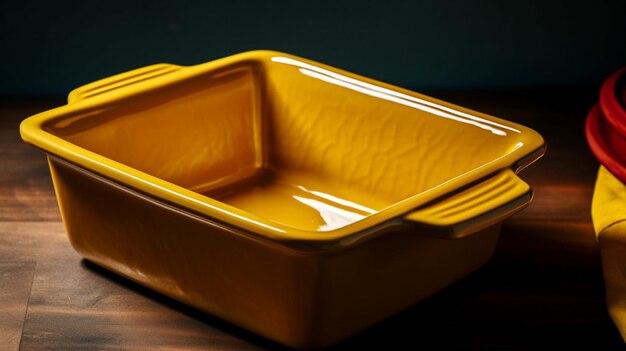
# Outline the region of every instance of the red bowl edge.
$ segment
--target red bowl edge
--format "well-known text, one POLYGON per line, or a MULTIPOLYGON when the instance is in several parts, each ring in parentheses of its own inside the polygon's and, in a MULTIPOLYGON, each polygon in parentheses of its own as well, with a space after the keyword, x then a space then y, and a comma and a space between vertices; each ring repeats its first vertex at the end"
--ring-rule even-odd
POLYGON ((623 182, 626 183, 626 167, 621 163, 620 159, 612 148, 606 143, 605 138, 601 129, 601 125, 603 117, 602 112, 598 104, 597 104, 589 111, 585 126, 585 133, 588 144, 592 152, 601 164, 605 166, 610 172, 623 182))

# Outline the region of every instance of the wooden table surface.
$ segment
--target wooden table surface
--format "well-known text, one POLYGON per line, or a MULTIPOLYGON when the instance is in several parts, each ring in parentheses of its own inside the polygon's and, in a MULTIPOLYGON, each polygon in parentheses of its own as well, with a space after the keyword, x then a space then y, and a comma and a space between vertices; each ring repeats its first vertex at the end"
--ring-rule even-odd
MULTIPOLYGON (((598 251, 590 219, 590 204, 598 164, 586 147, 583 130, 585 114, 596 98, 597 86, 592 88, 502 92, 432 92, 434 96, 527 125, 539 131, 549 143, 546 156, 520 174, 535 191, 534 201, 529 208, 506 221, 494 257, 484 268, 431 298, 337 345, 337 349, 363 347, 396 348, 509 349, 592 346, 596 349, 621 349, 624 344, 606 312, 603 281, 598 251)), ((18 131, 20 119, 64 103, 61 99, 6 99, 0 99, 0 350, 90 350, 94 349, 147 350, 193 349, 204 350, 242 350, 281 349, 278 345, 218 319, 197 311, 109 273, 82 260, 71 248, 66 238, 43 153, 21 142, 18 131)))

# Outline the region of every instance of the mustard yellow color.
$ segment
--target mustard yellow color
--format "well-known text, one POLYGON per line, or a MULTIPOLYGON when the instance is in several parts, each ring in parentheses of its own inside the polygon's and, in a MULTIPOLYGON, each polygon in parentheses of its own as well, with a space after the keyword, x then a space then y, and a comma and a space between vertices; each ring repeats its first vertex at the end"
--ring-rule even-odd
POLYGON ((253 51, 190 67, 161 64, 142 68, 98 81, 70 92, 68 105, 27 118, 20 127, 23 139, 48 153, 52 179, 71 244, 82 256, 128 278, 271 339, 299 349, 329 346, 423 299, 479 268, 490 258, 497 242, 501 221, 530 203, 531 189, 514 174, 542 155, 545 143, 537 133, 525 127, 288 54, 270 51, 253 51))
POLYGON ((322 348, 338 342, 426 298, 479 268, 490 258, 497 243, 500 227, 499 223, 459 239, 447 240, 420 235, 419 230, 394 220, 376 228, 378 235, 345 248, 290 247, 265 240, 241 230, 156 200, 148 196, 52 156, 50 165, 59 204, 72 246, 85 258, 134 281, 270 339, 295 348, 322 348))
MULTIPOLYGON (((453 226, 485 215, 512 200, 501 196, 486 197, 489 206, 461 206, 454 216, 434 222, 423 221, 423 216, 411 213, 459 189, 508 169, 516 170, 541 155, 544 139, 528 128, 290 55, 268 51, 254 51, 191 67, 162 64, 151 66, 99 81, 73 91, 69 98, 70 104, 27 119, 20 127, 24 140, 62 158, 153 196, 272 239, 286 242, 295 240, 320 241, 325 245, 355 240, 374 225, 399 217, 436 227, 445 226, 448 233, 463 232, 453 226)), ((511 182, 522 182, 514 175, 511 182)))
POLYGON ((624 339, 626 340, 626 186, 604 167, 600 165, 592 202, 592 217, 601 253, 603 273, 605 282, 607 302, 607 307, 610 315, 624 339))
POLYGON ((430 225, 451 231, 447 236, 452 237, 461 237, 494 224, 503 220, 515 212, 527 206, 531 199, 530 187, 516 176, 511 170, 507 169, 470 188, 452 196, 441 202, 436 206, 427 207, 413 212, 405 217, 409 220, 430 225))

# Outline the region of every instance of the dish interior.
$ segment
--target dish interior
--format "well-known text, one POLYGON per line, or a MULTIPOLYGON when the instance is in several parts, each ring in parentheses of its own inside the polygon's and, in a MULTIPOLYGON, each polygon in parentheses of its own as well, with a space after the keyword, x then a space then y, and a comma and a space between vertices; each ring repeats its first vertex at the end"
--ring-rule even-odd
POLYGON ((48 121, 44 127, 49 132, 78 146, 167 181, 274 222, 302 230, 327 231, 343 227, 505 156, 521 146, 520 131, 509 125, 414 94, 409 95, 288 57, 276 56, 270 59, 243 62, 201 72, 195 76, 158 86, 93 107, 80 109, 48 121))

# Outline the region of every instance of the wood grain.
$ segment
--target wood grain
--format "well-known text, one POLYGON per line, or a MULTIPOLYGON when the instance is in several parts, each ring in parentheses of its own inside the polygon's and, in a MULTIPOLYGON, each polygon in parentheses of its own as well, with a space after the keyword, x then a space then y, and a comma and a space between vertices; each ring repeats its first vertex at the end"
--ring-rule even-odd
POLYGON ((0 99, 0 221, 60 221, 60 216, 45 159, 41 152, 22 142, 19 136, 19 122, 23 119, 38 112, 64 104, 64 100, 37 99, 6 99, 0 99))
MULTIPOLYGON (((369 348, 507 349, 590 347, 597 349, 622 349, 624 344, 606 312, 600 261, 590 217, 590 203, 598 164, 586 147, 583 131, 585 113, 596 98, 596 88, 501 92, 430 92, 433 96, 527 125, 539 131, 548 141, 548 152, 544 158, 520 174, 533 188, 535 196, 531 206, 506 222, 493 259, 481 270, 425 301, 337 345, 334 349, 369 348)), ((15 311, 10 324, 0 316, 0 344, 23 350, 84 350, 103 349, 126 350, 159 350, 186 349, 209 350, 276 350, 282 347, 246 331, 162 296, 81 260, 66 239, 43 154, 20 142, 18 132, 19 121, 28 115, 62 104, 63 100, 3 99, 0 103, 0 272, 3 278, 0 288, 0 311, 15 311)))
POLYGON ((35 262, 0 262, 0 296, 1 300, 0 309, 0 339, 3 350, 18 350, 22 333, 22 329, 30 295, 30 290, 35 269, 35 262))

